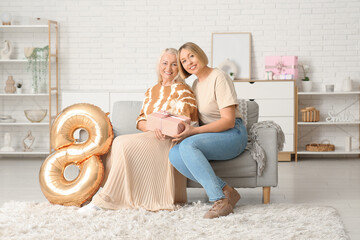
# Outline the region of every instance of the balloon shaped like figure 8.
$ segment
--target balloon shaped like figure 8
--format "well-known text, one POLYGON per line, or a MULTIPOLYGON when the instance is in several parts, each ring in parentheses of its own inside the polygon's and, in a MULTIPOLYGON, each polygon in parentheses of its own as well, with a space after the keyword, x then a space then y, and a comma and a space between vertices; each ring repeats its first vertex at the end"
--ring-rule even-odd
POLYGON ((98 107, 90 104, 80 103, 68 107, 61 112, 55 120, 51 129, 51 144, 55 151, 46 158, 41 167, 39 175, 39 179, 42 192, 49 201, 54 204, 80 206, 92 197, 96 193, 99 188, 104 176, 104 166, 99 156, 108 152, 111 146, 114 137, 111 123, 107 115, 98 107), (70 165, 76 165, 80 170, 78 176, 69 182, 64 176, 64 169, 70 165), (85 129, 88 134, 87 140, 82 143, 77 142, 74 137, 74 132, 78 129, 85 129))

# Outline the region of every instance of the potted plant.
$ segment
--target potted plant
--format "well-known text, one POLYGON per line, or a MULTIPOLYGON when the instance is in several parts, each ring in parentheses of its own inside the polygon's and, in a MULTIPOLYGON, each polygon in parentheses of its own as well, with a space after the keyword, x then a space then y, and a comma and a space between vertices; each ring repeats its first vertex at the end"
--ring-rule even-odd
POLYGON ((308 72, 309 74, 310 69, 311 68, 307 65, 300 64, 301 67, 304 74, 304 78, 302 80, 301 78, 302 86, 302 91, 306 92, 310 92, 312 89, 312 83, 307 75, 308 72))
POLYGON ((27 57, 28 61, 28 66, 27 70, 32 72, 32 89, 33 93, 46 93, 47 91, 47 79, 46 79, 48 71, 49 48, 50 47, 46 46, 42 48, 26 48, 25 51, 25 56, 27 57))
POLYGON ((230 72, 229 74, 232 80, 236 79, 235 78, 234 72, 230 72))
POLYGON ((16 82, 16 92, 17 94, 21 94, 22 92, 22 83, 18 82, 17 84, 16 82))

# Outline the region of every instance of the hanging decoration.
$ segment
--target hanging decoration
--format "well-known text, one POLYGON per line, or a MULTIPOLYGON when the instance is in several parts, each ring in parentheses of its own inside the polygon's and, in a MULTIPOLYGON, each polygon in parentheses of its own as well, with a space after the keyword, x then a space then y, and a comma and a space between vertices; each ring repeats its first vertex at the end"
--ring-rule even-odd
POLYGON ((49 48, 50 47, 46 46, 42 48, 25 48, 24 52, 28 60, 28 66, 27 70, 32 72, 32 89, 33 93, 45 93, 48 91, 47 80, 48 68, 49 52, 49 48))

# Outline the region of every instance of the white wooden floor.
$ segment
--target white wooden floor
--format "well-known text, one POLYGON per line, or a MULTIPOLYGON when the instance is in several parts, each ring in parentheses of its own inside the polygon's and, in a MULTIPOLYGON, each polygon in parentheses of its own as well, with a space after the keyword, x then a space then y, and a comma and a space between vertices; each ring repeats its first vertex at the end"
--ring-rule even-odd
MULTIPOLYGON (((271 198, 271 203, 303 203, 307 204, 331 206, 337 209, 345 225, 347 231, 352 240, 360 240, 360 159, 309 159, 296 162, 279 162, 279 182, 278 187, 272 189, 271 198)), ((38 181, 38 175, 39 169, 42 163, 41 159, 27 159, 25 160, 0 158, 0 206, 5 202, 12 200, 21 201, 47 201, 40 189, 38 181)), ((258 188, 256 189, 238 189, 242 197, 240 204, 261 204, 262 189, 258 188)), ((203 189, 188 189, 188 193, 189 201, 206 200, 206 195, 203 189)))

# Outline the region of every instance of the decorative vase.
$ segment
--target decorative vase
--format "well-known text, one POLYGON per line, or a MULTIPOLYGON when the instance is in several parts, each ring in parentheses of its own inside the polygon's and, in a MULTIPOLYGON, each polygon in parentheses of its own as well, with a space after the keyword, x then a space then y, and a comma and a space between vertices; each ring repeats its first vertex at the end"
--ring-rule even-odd
POLYGON ((350 77, 347 77, 349 78, 343 80, 342 87, 342 91, 347 91, 345 92, 352 91, 352 81, 350 77))
POLYGON ((2 25, 11 25, 11 15, 8 13, 3 13, 2 16, 2 25))
POLYGON ((8 78, 6 82, 6 85, 4 91, 5 89, 5 93, 14 93, 16 92, 15 81, 13 80, 13 76, 8 76, 8 78))
POLYGON ((4 40, 3 42, 5 43, 4 47, 1 51, 0 53, 1 55, 1 59, 8 60, 9 60, 11 55, 13 51, 13 47, 11 42, 8 40, 4 40))
POLYGON ((16 93, 18 94, 22 94, 22 88, 16 88, 16 93))
POLYGON ((0 152, 13 152, 15 151, 13 147, 11 147, 11 134, 9 133, 5 133, 4 136, 4 145, 0 150, 0 152))
POLYGON ((312 82, 310 81, 302 81, 302 91, 305 92, 311 92, 312 90, 312 82))

